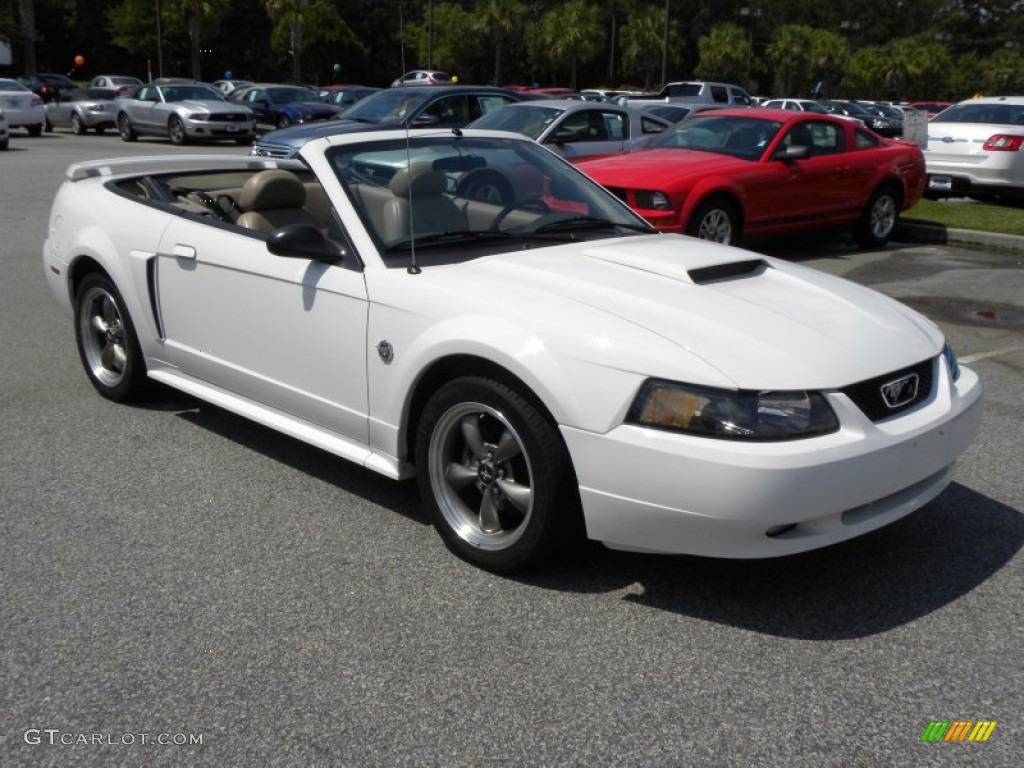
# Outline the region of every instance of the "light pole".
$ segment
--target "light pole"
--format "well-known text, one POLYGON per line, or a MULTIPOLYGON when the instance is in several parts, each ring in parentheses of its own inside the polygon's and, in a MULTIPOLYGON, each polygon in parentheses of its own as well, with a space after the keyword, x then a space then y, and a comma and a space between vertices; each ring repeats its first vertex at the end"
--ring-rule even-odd
POLYGON ((162 21, 161 0, 156 0, 156 16, 157 38, 157 78, 162 77, 162 21))
POLYGON ((428 0, 428 44, 427 69, 433 69, 432 54, 434 26, 433 21, 433 0, 428 0))
POLYGON ((670 0, 665 0, 665 9, 663 35, 663 51, 661 77, 661 84, 663 88, 667 82, 667 64, 669 33, 669 22, 670 0))
POLYGON ((748 49, 745 87, 751 91, 751 69, 752 51, 753 35, 755 19, 761 16, 761 9, 744 6, 739 9, 740 16, 748 19, 748 49))

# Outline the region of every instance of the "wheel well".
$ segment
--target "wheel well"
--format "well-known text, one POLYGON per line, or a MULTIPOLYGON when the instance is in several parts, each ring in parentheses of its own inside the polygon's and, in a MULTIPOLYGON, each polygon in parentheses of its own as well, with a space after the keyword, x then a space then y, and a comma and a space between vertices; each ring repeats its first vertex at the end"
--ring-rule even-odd
POLYGON ((557 428, 557 422, 544 404, 525 382, 511 372, 490 360, 470 355, 453 355, 436 361, 423 373, 416 385, 411 399, 405 425, 405 458, 413 461, 416 435, 419 420, 426 405, 432 395, 445 384, 455 379, 466 376, 481 376, 497 381, 513 388, 532 405, 553 425, 557 428))
POLYGON ((889 178, 884 180, 878 184, 872 196, 887 188, 891 190, 895 196, 897 201, 897 214, 902 208, 904 193, 903 189, 900 183, 893 179, 889 178))
POLYGON ((70 269, 69 280, 69 285, 72 301, 78 292, 78 289, 85 277, 91 274, 99 274, 110 279, 110 275, 106 272, 100 264, 90 257, 85 256, 75 260, 70 269))
POLYGON ((744 210, 739 200, 733 193, 721 190, 717 190, 709 194, 698 202, 694 207, 690 216, 686 224, 688 230, 693 216, 701 207, 712 201, 720 200, 730 206, 736 215, 737 219, 737 239, 742 236, 744 224, 744 210))

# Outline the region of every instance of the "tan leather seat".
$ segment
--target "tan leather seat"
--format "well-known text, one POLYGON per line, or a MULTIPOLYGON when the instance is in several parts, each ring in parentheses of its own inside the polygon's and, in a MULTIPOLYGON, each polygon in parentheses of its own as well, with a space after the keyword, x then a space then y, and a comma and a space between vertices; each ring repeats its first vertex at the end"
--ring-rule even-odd
POLYGON ((303 207, 306 202, 306 191, 302 182, 291 172, 279 169, 262 171, 250 177, 243 186, 239 194, 238 207, 243 212, 235 223, 245 228, 267 232, 292 223, 308 223, 319 228, 322 224, 303 207))
POLYGON ((442 173, 431 170, 428 164, 420 164, 398 171, 391 180, 389 184, 393 197, 385 206, 383 214, 383 239, 389 243, 406 239, 413 235, 417 236, 463 230, 467 228, 465 215, 452 199, 444 194, 447 188, 447 177, 442 173))

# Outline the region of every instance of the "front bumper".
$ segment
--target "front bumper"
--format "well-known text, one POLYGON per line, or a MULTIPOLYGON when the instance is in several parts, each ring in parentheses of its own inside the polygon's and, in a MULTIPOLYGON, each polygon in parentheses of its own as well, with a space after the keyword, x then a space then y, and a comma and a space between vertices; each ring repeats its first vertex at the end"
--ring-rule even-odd
POLYGON ((935 393, 918 408, 885 422, 872 423, 841 393, 827 394, 843 426, 838 433, 817 438, 779 443, 742 443, 702 438, 626 425, 602 435, 564 427, 562 431, 576 467, 588 536, 616 549, 733 558, 764 558, 794 554, 851 539, 904 517, 937 496, 950 483, 954 463, 978 432, 981 416, 981 385, 975 374, 966 368, 954 385, 942 360, 935 393))
POLYGON ((254 137, 256 128, 255 121, 237 122, 202 121, 190 119, 184 122, 186 134, 193 139, 250 139, 254 137))

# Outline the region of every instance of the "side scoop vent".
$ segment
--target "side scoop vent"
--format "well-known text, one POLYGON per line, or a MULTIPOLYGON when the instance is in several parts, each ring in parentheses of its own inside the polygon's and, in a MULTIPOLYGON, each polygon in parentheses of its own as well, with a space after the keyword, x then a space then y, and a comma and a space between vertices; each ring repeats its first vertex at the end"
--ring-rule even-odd
POLYGON ((770 265, 762 259, 751 259, 714 265, 690 270, 687 273, 693 283, 701 285, 719 281, 762 274, 770 265))

